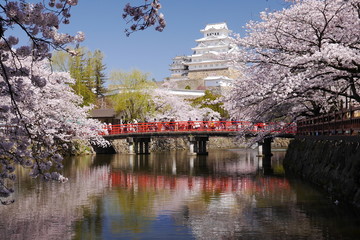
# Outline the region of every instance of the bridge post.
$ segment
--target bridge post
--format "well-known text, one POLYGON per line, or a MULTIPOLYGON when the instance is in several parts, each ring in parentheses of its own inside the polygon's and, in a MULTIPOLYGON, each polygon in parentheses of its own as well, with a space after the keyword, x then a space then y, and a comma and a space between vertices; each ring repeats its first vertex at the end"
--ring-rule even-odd
POLYGON ((271 163, 271 158, 273 154, 271 152, 271 143, 273 139, 272 137, 266 137, 268 138, 264 138, 262 142, 258 142, 259 147, 258 150, 259 163, 259 167, 263 169, 264 176, 265 175, 269 175, 273 174, 273 171, 271 163))
POLYGON ((208 154, 207 150, 206 143, 209 139, 209 137, 207 136, 199 136, 193 137, 195 136, 189 136, 188 141, 189 139, 189 155, 206 155, 208 154))
POLYGON ((200 139, 199 140, 199 147, 198 154, 206 155, 208 154, 206 144, 208 140, 208 137, 204 137, 200 139))
POLYGON ((145 150, 144 148, 145 152, 143 153, 147 154, 150 154, 150 150, 149 147, 150 149, 149 145, 150 139, 149 137, 149 141, 145 141, 144 144, 144 146, 145 150))
POLYGON ((151 138, 149 137, 128 137, 127 140, 127 142, 129 146, 129 154, 148 154, 150 153, 149 148, 149 143, 151 140, 151 138))
POLYGON ((272 137, 267 137, 269 138, 264 138, 263 141, 259 142, 258 143, 258 156, 270 156, 270 158, 273 154, 271 152, 271 143, 273 139, 272 137))
POLYGON ((269 157, 267 156, 271 157, 273 154, 271 152, 271 143, 273 139, 272 137, 267 137, 269 138, 265 138, 263 144, 263 152, 264 156, 269 157))
POLYGON ((194 145, 194 152, 197 153, 198 153, 199 149, 199 143, 195 138, 194 145))
POLYGON ((135 154, 138 154, 139 152, 139 143, 136 141, 134 141, 134 150, 135 154))
POLYGON ((150 153, 149 148, 149 143, 151 140, 151 138, 149 137, 136 137, 135 139, 134 137, 135 149, 135 153, 138 154, 148 154, 150 153))

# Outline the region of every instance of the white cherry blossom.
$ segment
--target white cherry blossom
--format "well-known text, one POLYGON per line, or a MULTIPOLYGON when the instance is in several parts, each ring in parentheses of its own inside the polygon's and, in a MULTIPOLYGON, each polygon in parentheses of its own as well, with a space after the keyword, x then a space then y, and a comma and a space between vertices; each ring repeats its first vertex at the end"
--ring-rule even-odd
POLYGON ((360 64, 360 0, 306 0, 302 1, 296 1, 288 8, 274 12, 261 12, 261 22, 250 22, 247 26, 247 35, 237 38, 236 42, 243 49, 234 58, 238 66, 244 66, 244 77, 235 81, 233 92, 227 99, 226 105, 232 114, 242 119, 268 121, 292 120, 305 116, 312 116, 331 111, 343 107, 342 102, 346 98, 358 103, 360 102, 359 90, 360 64))

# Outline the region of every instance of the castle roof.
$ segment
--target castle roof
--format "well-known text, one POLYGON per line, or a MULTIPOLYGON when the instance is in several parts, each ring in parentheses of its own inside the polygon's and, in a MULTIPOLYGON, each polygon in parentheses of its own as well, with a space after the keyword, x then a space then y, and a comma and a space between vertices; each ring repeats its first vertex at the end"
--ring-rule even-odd
POLYGON ((213 36, 205 37, 198 39, 194 40, 197 42, 203 42, 212 41, 216 41, 220 40, 229 39, 229 37, 227 36, 221 35, 219 36, 213 36))
POLYGON ((203 32, 211 30, 219 30, 224 29, 228 30, 227 24, 224 22, 221 23, 207 24, 204 29, 203 29, 199 31, 203 32))

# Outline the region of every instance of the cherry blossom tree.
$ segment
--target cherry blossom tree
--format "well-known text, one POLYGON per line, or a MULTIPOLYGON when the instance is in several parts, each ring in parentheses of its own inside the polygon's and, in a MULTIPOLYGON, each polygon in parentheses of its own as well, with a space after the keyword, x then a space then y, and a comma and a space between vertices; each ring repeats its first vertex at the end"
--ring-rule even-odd
MULTIPOLYGON (((52 75, 45 69, 44 60, 50 57, 50 49, 55 48, 63 48, 67 44, 73 42, 79 42, 83 40, 84 35, 80 32, 75 36, 59 33, 58 29, 61 22, 68 24, 70 15, 70 8, 78 3, 75 1, 48 1, 48 7, 41 2, 37 3, 28 3, 24 1, 5 1, 0 4, 0 97, 1 101, 0 108, 0 120, 2 125, 1 134, 2 141, 0 145, 0 195, 1 199, 8 197, 13 192, 12 183, 16 177, 14 173, 16 167, 23 167, 32 168, 32 174, 35 178, 39 174, 45 179, 52 179, 62 181, 67 180, 55 171, 50 171, 52 167, 60 167, 62 158, 59 154, 59 149, 68 141, 73 133, 69 127, 62 128, 68 124, 65 116, 54 112, 61 109, 59 102, 70 100, 76 102, 64 88, 58 88, 64 85, 64 81, 60 76, 52 75), (30 40, 30 44, 19 46, 19 38, 14 36, 14 30, 20 31, 30 40), (57 90, 62 92, 53 93, 57 90)), ((76 109, 75 106, 70 107, 65 111, 69 114, 76 109)), ((4 204, 10 201, 0 200, 4 204)), ((80 113, 76 111, 72 113, 80 113)))
MULTIPOLYGON (((69 84, 73 83, 68 73, 52 72, 46 59, 34 62, 31 58, 21 60, 22 68, 32 71, 10 77, 8 81, 13 99, 9 95, 9 88, 4 81, 0 82, 1 89, 0 102, 0 115, 2 123, 2 128, 0 133, 2 140, 0 144, 0 166, 1 170, 0 177, 0 197, 7 197, 13 190, 10 186, 15 177, 14 171, 17 166, 31 168, 31 174, 34 178, 40 175, 45 180, 54 180, 63 181, 67 179, 55 171, 61 169, 62 154, 70 149, 73 139, 87 139, 104 145, 106 141, 100 138, 101 126, 99 122, 87 118, 88 108, 79 107, 83 100, 71 90, 69 84)), ((11 64, 12 58, 2 63, 7 66, 11 64)))
POLYGON ((111 73, 111 77, 113 84, 109 87, 120 92, 110 98, 115 111, 122 115, 127 122, 135 119, 139 121, 152 121, 154 118, 158 120, 166 118, 168 119, 185 120, 185 121, 192 117, 193 121, 197 118, 202 120, 205 117, 212 118, 210 117, 220 118, 220 113, 214 111, 208 107, 202 107, 203 102, 199 100, 195 102, 186 98, 172 94, 169 89, 163 88, 157 88, 155 83, 148 79, 148 74, 145 74, 138 70, 134 70, 130 72, 124 72, 114 71, 111 73))
MULTIPOLYGON (((3 200, 10 196, 13 191, 12 184, 16 177, 14 173, 16 167, 32 168, 31 174, 35 177, 40 176, 46 180, 54 180, 63 181, 67 180, 55 170, 61 168, 61 154, 69 147, 72 140, 77 139, 91 139, 100 144, 105 144, 98 136, 99 124, 86 118, 88 109, 80 107, 81 99, 74 94, 68 86, 72 81, 68 74, 52 72, 50 59, 52 50, 65 50, 72 54, 77 54, 66 47, 70 44, 79 43, 84 40, 84 33, 79 32, 74 36, 59 32, 61 24, 70 24, 71 8, 78 4, 78 0, 21 0, 15 1, 5 0, 0 3, 0 122, 1 126, 0 133, 2 140, 0 144, 0 199, 3 205, 12 201, 3 200)), ((161 7, 158 0, 146 1, 143 5, 136 7, 126 5, 124 11, 124 18, 133 23, 128 34, 137 30, 143 30, 151 26, 159 24, 156 30, 161 31, 165 26, 165 21, 162 14, 158 11, 161 7)))
POLYGON ((246 36, 237 38, 236 43, 241 46, 243 51, 236 56, 232 56, 244 73, 244 77, 236 81, 231 95, 227 100, 226 106, 233 115, 250 120, 264 120, 285 119, 292 120, 302 116, 316 115, 342 107, 340 99, 347 98, 360 103, 359 87, 360 67, 360 0, 305 0, 303 1, 295 1, 289 8, 274 12, 262 12, 260 22, 250 22, 247 26, 248 32, 246 36))
POLYGON ((158 89, 153 89, 150 93, 152 96, 152 100, 155 106, 155 112, 153 115, 154 118, 159 119, 165 118, 186 121, 191 118, 193 120, 202 120, 205 118, 211 119, 213 117, 218 120, 221 117, 219 112, 214 111, 207 107, 200 108, 200 104, 196 106, 193 106, 192 102, 185 99, 185 97, 181 97, 170 93, 168 89, 156 88, 158 89))

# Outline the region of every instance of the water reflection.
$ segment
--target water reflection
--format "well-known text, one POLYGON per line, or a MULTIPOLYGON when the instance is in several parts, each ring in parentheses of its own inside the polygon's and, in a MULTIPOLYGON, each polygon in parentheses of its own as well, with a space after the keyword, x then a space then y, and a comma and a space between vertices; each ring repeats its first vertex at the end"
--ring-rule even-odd
POLYGON ((0 222, 1 239, 167 239, 357 239, 360 233, 358 227, 360 220, 354 211, 350 211, 335 205, 315 189, 295 179, 285 178, 281 162, 285 152, 276 152, 271 160, 257 157, 256 151, 248 150, 211 151, 208 156, 188 156, 186 152, 156 153, 149 155, 100 155, 69 159, 65 164, 64 174, 71 178, 67 184, 45 183, 30 179, 23 173, 18 183, 17 194, 18 201, 12 205, 0 208, 1 217, 0 222))
POLYGON ((255 173, 259 168, 259 158, 261 162, 261 158, 257 157, 256 151, 232 150, 226 151, 214 151, 208 156, 189 156, 186 151, 182 151, 165 153, 158 154, 154 153, 150 155, 112 155, 111 163, 112 169, 117 170, 152 173, 170 175, 180 175, 182 174, 191 176, 205 174, 209 175, 213 174, 218 175, 224 175, 233 176, 250 174, 255 173), (242 162, 238 160, 242 158, 242 162))
POLYGON ((8 206, 0 206, 0 233, 1 231, 0 239, 71 239, 72 234, 72 225, 75 220, 82 219, 85 212, 90 209, 95 208, 94 204, 99 196, 103 195, 109 185, 109 166, 103 165, 101 167, 89 168, 93 161, 94 156, 87 156, 79 158, 75 158, 70 161, 66 161, 64 174, 70 179, 67 183, 63 184, 55 182, 44 182, 37 179, 33 179, 28 176, 28 171, 22 170, 17 171, 18 178, 15 196, 16 202, 8 206))

